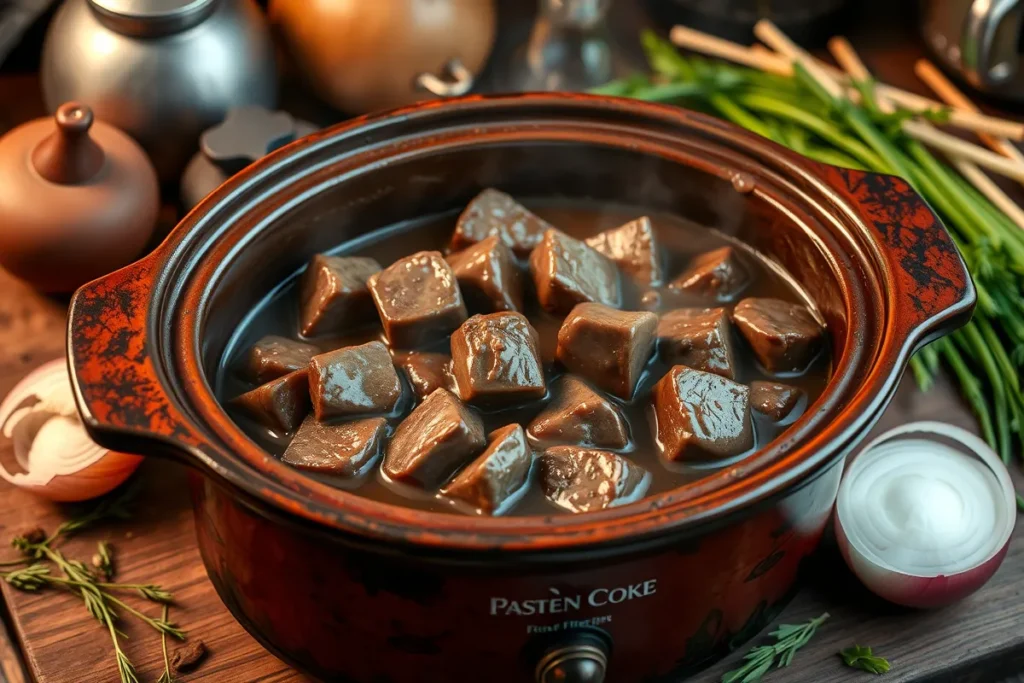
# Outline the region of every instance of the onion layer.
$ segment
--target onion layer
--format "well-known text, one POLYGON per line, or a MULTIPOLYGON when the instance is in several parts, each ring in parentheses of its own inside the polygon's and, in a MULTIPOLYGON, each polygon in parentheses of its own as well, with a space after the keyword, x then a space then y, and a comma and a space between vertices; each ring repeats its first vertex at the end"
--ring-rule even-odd
POLYGON ((849 567, 871 591, 892 602, 913 607, 934 607, 954 602, 977 590, 994 574, 1006 553, 1015 522, 1015 494, 1008 472, 998 457, 981 439, 962 429, 937 422, 917 422, 886 432, 868 445, 848 468, 838 493, 835 524, 839 546, 849 567))
POLYGON ((54 501, 67 502, 87 500, 111 491, 128 478, 142 461, 138 456, 109 451, 95 444, 88 436, 77 412, 68 376, 66 361, 62 358, 44 364, 22 379, 0 404, 0 434, 12 440, 15 462, 0 463, 0 478, 54 501), (21 471, 11 471, 11 464, 21 471))

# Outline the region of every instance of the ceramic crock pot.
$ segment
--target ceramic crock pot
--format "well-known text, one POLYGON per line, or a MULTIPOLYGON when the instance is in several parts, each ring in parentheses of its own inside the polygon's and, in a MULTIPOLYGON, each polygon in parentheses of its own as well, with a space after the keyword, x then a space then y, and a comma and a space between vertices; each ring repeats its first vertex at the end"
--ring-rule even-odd
POLYGON ((594 96, 531 94, 433 102, 353 121, 295 142, 248 167, 203 201, 150 257, 80 289, 72 302, 69 327, 69 362, 83 419, 96 440, 110 449, 178 458, 194 467, 191 485, 198 541, 208 573, 228 608, 251 633, 282 659, 320 678, 355 683, 676 681, 759 632, 791 594, 802 561, 819 541, 836 496, 844 457, 868 431, 891 397, 911 353, 924 342, 967 321, 976 299, 969 276, 946 231, 926 204, 900 179, 819 165, 722 121, 668 106, 594 96), (611 510, 575 516, 481 518, 408 509, 363 498, 308 478, 262 450, 226 415, 211 389, 230 337, 260 300, 299 272, 311 255, 404 219, 453 210, 490 185, 524 198, 594 199, 678 214, 735 235, 786 269, 814 300, 831 332, 833 374, 822 396, 782 436, 754 455, 684 487, 611 510))

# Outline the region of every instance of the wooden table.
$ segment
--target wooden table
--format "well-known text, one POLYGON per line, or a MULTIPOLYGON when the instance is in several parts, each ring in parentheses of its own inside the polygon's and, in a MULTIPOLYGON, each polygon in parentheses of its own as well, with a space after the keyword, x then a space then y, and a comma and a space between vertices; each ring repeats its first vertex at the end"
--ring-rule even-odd
MULTIPOLYGON (((896 609, 869 595, 846 570, 833 547, 824 547, 809 583, 785 611, 781 621, 798 622, 827 611, 834 616, 799 655, 796 664, 765 679, 779 683, 866 680, 866 674, 841 667, 835 652, 852 644, 870 645, 893 662, 893 671, 882 680, 893 682, 994 681, 1024 669, 1024 628, 1018 603, 1024 591, 1024 547, 1018 530, 1004 566, 982 591, 954 607, 927 613, 896 609)), ((145 488, 137 518, 73 538, 66 546, 69 556, 90 558, 99 539, 110 540, 116 548, 119 581, 160 583, 176 594, 179 603, 170 616, 210 647, 211 657, 196 673, 181 677, 184 681, 241 682, 308 682, 265 651, 234 621, 217 598, 198 557, 184 486, 184 471, 172 464, 148 460, 138 474, 145 488)), ((52 591, 34 595, 2 585, 2 613, 11 639, 0 636, 0 683, 106 683, 117 679, 108 637, 74 596, 52 591)), ((0 271, 0 395, 4 394, 30 369, 63 353, 65 301, 44 298, 0 271)), ((919 419, 938 419, 973 428, 974 422, 947 381, 942 380, 925 396, 906 381, 879 428, 919 419)), ((872 33, 869 41, 855 41, 884 80, 916 89, 910 66, 918 54, 915 39, 890 25, 886 31, 872 33)), ((67 511, 4 485, 0 489, 0 541, 32 526, 55 527, 67 511)), ((42 113, 35 76, 0 76, 0 131, 42 113)), ((141 681, 155 681, 161 670, 158 636, 129 623, 125 649, 138 668, 141 681)), ((710 683, 735 664, 741 652, 694 680, 710 683)), ((136 604, 157 615, 154 605, 136 604)))

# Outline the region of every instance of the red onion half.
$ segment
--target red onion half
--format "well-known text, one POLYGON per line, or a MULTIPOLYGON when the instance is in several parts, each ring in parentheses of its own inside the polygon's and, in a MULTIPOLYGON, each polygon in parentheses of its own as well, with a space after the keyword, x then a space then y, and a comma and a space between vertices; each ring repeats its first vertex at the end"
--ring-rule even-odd
POLYGON ((849 467, 838 491, 835 526, 839 547, 849 567, 870 590, 893 603, 913 607, 937 607, 960 600, 981 587, 996 572, 1006 553, 1016 518, 1015 492, 1004 463, 981 439, 962 429, 939 422, 917 422, 888 431, 867 445, 849 467))

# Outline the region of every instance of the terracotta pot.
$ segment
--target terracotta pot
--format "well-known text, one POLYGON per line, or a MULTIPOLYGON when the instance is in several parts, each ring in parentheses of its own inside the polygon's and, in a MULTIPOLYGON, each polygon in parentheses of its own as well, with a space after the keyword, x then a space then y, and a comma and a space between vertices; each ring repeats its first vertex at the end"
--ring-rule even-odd
POLYGON ((939 220, 903 180, 823 166, 723 122, 680 109, 612 98, 537 94, 431 103, 354 121, 295 142, 248 167, 203 201, 155 253, 131 267, 81 289, 72 301, 69 349, 80 408, 95 439, 109 448, 176 457, 196 467, 192 485, 199 542, 209 574, 234 615, 273 652, 302 669, 331 680, 415 683, 466 680, 514 683, 536 680, 674 681, 757 633, 791 594, 801 562, 817 545, 836 495, 843 460, 884 410, 914 348, 969 319, 976 297, 966 269, 939 220), (486 185, 526 197, 598 198, 665 211, 726 228, 783 266, 813 296, 831 331, 833 375, 821 398, 777 440, 742 462, 671 492, 597 514, 485 519, 393 507, 320 484, 267 455, 229 419, 211 391, 224 349, 246 312, 318 251, 399 220, 460 207, 486 185))
POLYGON ((129 136, 103 121, 96 121, 90 108, 73 101, 60 105, 54 117, 45 117, 23 124, 0 138, 0 231, 0 264, 15 276, 46 293, 66 293, 137 258, 153 234, 159 207, 159 190, 155 171, 140 147, 129 136))

